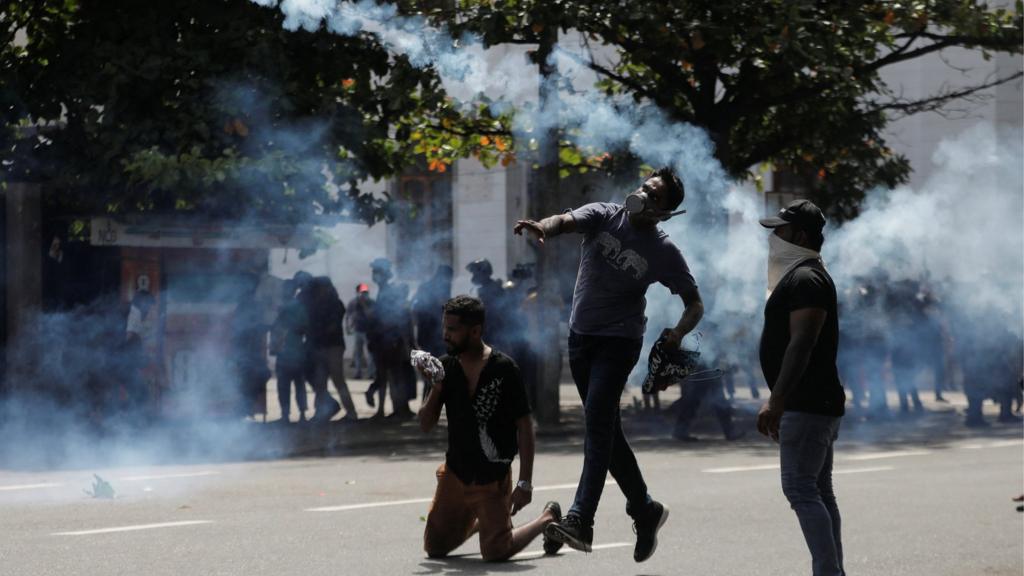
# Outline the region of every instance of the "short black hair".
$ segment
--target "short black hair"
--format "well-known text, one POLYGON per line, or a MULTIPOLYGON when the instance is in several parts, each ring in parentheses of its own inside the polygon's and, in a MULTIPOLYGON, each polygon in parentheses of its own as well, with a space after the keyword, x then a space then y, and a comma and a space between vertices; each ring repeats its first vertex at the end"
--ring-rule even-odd
POLYGON ((670 210, 675 210, 683 201, 685 197, 685 189, 683 183, 671 168, 666 166, 656 170, 647 177, 650 179, 656 177, 660 178, 665 186, 665 190, 670 204, 670 210))
POLYGON ((481 300, 477 298, 466 295, 458 295, 448 300, 444 306, 443 311, 445 315, 453 315, 459 318, 461 323, 470 326, 475 326, 484 325, 486 318, 486 310, 481 300))

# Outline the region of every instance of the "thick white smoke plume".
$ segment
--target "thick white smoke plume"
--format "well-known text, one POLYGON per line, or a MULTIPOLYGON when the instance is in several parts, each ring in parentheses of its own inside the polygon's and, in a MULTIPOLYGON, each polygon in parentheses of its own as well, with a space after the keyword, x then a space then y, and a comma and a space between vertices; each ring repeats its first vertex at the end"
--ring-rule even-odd
MULTIPOLYGON (((872 190, 860 218, 840 228, 827 227, 824 255, 841 295, 865 281, 877 286, 909 279, 922 284, 939 299, 948 315, 999 323, 1019 339, 1022 332, 1022 286, 1024 254, 1020 133, 996 134, 993 129, 981 126, 941 145, 934 160, 939 169, 922 189, 872 190)), ((730 181, 713 155, 713 144, 703 129, 670 121, 657 107, 610 99, 592 87, 592 74, 586 66, 589 53, 566 40, 552 53, 562 81, 557 110, 528 107, 516 116, 517 137, 539 139, 550 126, 572 130, 581 145, 608 150, 627 149, 648 164, 673 166, 686 184, 688 214, 669 221, 664 227, 686 254, 708 306, 703 347, 707 359, 749 360, 751 341, 755 343, 765 296, 766 231, 757 224, 765 205, 759 194, 730 181), (719 220, 710 232, 707 223, 721 213, 729 214, 728 223, 719 220)), ((450 90, 463 98, 482 93, 501 104, 533 102, 540 79, 537 69, 518 54, 490 61, 480 38, 465 36, 454 42, 445 31, 428 26, 423 18, 399 16, 395 7, 366 0, 354 3, 329 0, 252 0, 258 4, 281 9, 288 29, 327 29, 343 35, 373 34, 394 53, 406 56, 416 66, 434 66, 450 90)), ((681 307, 678 299, 657 286, 651 290, 648 306, 649 325, 648 345, 663 328, 674 323, 681 307)), ((611 200, 619 200, 628 191, 622 190, 611 200)))

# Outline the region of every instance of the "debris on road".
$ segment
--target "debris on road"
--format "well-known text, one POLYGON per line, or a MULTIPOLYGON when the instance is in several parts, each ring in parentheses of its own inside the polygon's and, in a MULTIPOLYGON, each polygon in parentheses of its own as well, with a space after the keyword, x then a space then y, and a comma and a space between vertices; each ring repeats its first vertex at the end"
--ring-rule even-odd
POLYGON ((85 493, 90 496, 97 499, 113 499, 115 496, 115 492, 111 484, 96 474, 94 474, 95 480, 93 484, 92 491, 85 490, 85 493))

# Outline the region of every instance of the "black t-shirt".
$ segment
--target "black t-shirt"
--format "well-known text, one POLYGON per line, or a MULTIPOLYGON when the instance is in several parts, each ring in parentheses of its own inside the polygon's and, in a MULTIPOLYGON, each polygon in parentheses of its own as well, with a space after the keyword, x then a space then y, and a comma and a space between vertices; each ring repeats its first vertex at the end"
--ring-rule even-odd
POLYGON ((503 479, 508 473, 511 463, 518 451, 516 420, 531 412, 518 366, 505 354, 493 349, 491 355, 481 372, 474 398, 469 397, 467 379, 457 359, 446 355, 441 358, 446 374, 441 398, 446 410, 448 425, 448 450, 446 454, 446 465, 465 484, 486 484, 503 479))
POLYGON ((844 413, 845 396, 836 367, 838 344, 838 323, 836 290, 830 275, 818 261, 810 260, 801 264, 781 280, 767 302, 765 308, 765 320, 760 343, 760 360, 763 373, 769 388, 773 388, 781 369, 783 357, 790 340, 789 326, 790 312, 810 308, 825 309, 827 316, 803 376, 785 401, 785 410, 841 417, 844 413))

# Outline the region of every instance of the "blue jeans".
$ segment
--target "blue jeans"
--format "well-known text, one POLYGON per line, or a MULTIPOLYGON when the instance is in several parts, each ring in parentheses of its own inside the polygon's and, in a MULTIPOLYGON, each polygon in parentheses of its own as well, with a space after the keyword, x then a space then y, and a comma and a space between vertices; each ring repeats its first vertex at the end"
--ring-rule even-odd
POLYGON ((640 512, 640 508, 650 501, 645 483, 632 450, 625 438, 621 426, 619 402, 628 376, 640 355, 642 340, 616 337, 581 335, 571 331, 569 339, 569 352, 570 368, 585 409, 584 465, 574 502, 569 512, 577 516, 587 525, 592 524, 608 472, 613 476, 627 500, 627 513, 640 512))
POLYGON ((371 379, 375 378, 375 373, 372 356, 365 353, 366 343, 366 333, 356 331, 355 336, 354 349, 352 353, 353 357, 355 373, 360 377, 364 374, 364 368, 367 370, 366 375, 371 379))
POLYGON ((781 477, 783 492, 796 514, 807 545, 811 553, 814 576, 844 576, 841 536, 841 520, 833 489, 832 478, 834 443, 837 437, 841 419, 837 417, 798 412, 785 412, 781 420, 780 433, 781 477))

